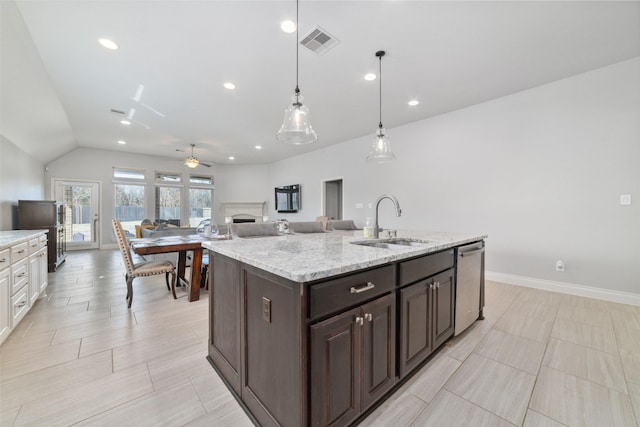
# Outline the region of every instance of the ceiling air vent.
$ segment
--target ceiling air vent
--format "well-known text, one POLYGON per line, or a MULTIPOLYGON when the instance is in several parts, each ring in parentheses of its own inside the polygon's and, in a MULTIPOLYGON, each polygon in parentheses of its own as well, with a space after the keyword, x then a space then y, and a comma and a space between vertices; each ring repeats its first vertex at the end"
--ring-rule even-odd
POLYGON ((322 55, 341 42, 319 26, 317 26, 303 38, 300 44, 317 54, 322 55))

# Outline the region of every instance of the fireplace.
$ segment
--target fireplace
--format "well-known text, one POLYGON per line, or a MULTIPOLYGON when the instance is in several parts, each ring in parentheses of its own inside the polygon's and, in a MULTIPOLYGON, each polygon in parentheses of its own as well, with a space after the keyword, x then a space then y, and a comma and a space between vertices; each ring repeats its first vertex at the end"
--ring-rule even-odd
POLYGON ((263 222, 263 213, 265 202, 222 202, 223 209, 225 218, 232 218, 232 223, 239 223, 256 222, 260 223, 263 222))

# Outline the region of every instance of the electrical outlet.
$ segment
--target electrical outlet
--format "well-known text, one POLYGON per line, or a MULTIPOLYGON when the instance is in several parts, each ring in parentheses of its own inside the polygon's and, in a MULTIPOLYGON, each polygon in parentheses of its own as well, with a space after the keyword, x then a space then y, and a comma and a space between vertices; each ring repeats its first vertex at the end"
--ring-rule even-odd
POLYGON ((556 266, 556 271, 560 272, 564 272, 565 270, 565 265, 563 261, 562 260, 558 260, 556 263, 555 268, 556 266))
POLYGON ((629 194, 622 194, 624 195, 620 195, 620 205, 624 205, 627 206, 631 205, 631 195, 629 194))

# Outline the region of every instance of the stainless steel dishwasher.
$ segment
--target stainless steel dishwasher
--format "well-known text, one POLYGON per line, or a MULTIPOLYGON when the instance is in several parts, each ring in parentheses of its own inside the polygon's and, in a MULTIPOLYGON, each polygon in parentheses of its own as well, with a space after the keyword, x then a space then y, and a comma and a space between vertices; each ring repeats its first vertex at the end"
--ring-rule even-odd
POLYGON ((483 319, 484 295, 484 241, 458 247, 457 250, 457 273, 456 292, 455 325, 454 335, 457 336, 465 330, 478 319, 483 319))

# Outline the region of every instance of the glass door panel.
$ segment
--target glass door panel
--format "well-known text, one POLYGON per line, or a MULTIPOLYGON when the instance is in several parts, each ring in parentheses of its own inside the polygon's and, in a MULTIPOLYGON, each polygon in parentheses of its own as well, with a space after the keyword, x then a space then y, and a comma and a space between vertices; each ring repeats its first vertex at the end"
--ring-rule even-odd
POLYGON ((74 181, 68 181, 54 180, 55 195, 55 199, 63 202, 65 212, 64 233, 64 237, 68 250, 81 249, 93 249, 99 247, 99 209, 100 191, 99 184, 94 182, 74 181))

